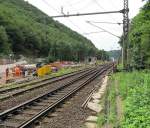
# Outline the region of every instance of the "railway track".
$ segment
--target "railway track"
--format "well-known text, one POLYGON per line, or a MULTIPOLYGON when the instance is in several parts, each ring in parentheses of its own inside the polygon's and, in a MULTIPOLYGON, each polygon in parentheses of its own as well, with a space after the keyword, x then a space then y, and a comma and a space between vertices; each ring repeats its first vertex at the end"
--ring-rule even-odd
POLYGON ((45 78, 40 80, 29 82, 28 82, 25 84, 19 86, 11 87, 10 89, 10 85, 8 86, 4 86, 0 87, 0 93, 11 91, 19 88, 23 88, 32 85, 30 84, 35 84, 44 82, 50 80, 57 79, 61 77, 68 77, 74 74, 78 74, 78 72, 84 72, 84 71, 92 69, 93 68, 86 68, 84 69, 80 69, 82 70, 74 71, 66 74, 60 75, 62 76, 57 76, 45 78))
POLYGON ((33 123, 53 110, 59 105, 74 94, 82 88, 87 84, 94 80, 96 77, 102 74, 113 66, 110 64, 103 67, 97 68, 99 69, 94 69, 91 71, 75 79, 70 81, 58 88, 53 90, 54 91, 49 91, 37 97, 23 103, 19 105, 0 113, 0 121, 1 119, 0 127, 3 128, 27 128, 31 127, 33 123))
POLYGON ((67 74, 64 75, 59 77, 55 77, 47 79, 45 79, 39 82, 39 81, 32 83, 33 84, 31 87, 31 84, 27 85, 29 84, 25 85, 11 88, 6 89, 8 88, 6 88, 0 89, 0 98, 1 102, 3 100, 9 99, 8 98, 22 94, 28 91, 31 91, 35 89, 41 88, 50 84, 52 84, 65 79, 71 77, 79 75, 82 73, 85 73, 92 70, 94 68, 87 68, 89 69, 85 69, 83 70, 77 71, 67 74))

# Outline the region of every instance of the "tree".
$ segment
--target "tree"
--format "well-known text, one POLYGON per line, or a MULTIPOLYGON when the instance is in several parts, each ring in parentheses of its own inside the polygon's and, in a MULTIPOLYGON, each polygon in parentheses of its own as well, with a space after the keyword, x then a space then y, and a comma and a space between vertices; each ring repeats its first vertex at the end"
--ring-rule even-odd
MULTIPOLYGON (((84 60, 85 57, 90 56, 95 56, 97 49, 92 43, 91 41, 76 32, 65 26, 57 21, 55 21, 50 17, 45 14, 39 10, 23 0, 0 0, 0 23, 6 30, 6 35, 8 38, 6 42, 10 42, 5 44, 11 44, 10 50, 16 55, 21 54, 25 56, 43 57, 47 57, 47 56, 52 60, 58 60, 56 59, 63 60, 77 60, 79 61, 84 60)), ((5 52, 7 48, 8 49, 6 46, 5 52)))
POLYGON ((8 42, 8 38, 5 28, 2 26, 0 26, 0 54, 3 54, 1 53, 5 54, 9 54, 11 50, 10 49, 10 44, 8 42))
MULTIPOLYGON (((150 34, 150 1, 147 1, 145 5, 144 5, 140 11, 140 13, 132 19, 130 26, 129 35, 129 41, 128 50, 129 52, 128 57, 128 61, 131 67, 135 68, 136 69, 150 68, 150 34)), ((121 40, 119 42, 122 47, 122 37, 121 40)))
POLYGON ((98 60, 103 60, 101 61, 108 60, 109 60, 109 56, 107 52, 103 50, 98 50, 96 56, 98 60))

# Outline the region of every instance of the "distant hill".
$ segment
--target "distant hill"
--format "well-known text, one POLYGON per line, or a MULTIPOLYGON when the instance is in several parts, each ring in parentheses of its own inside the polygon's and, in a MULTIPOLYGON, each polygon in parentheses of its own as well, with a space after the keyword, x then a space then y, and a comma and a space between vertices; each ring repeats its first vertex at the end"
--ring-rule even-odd
POLYGON ((112 51, 108 51, 108 54, 111 60, 113 57, 115 60, 119 59, 120 56, 121 58, 121 50, 110 50, 112 51))
POLYGON ((76 32, 72 30, 60 23, 54 20, 39 10, 28 3, 22 0, 0 0, 0 54, 8 54, 12 52, 16 55, 21 54, 27 56, 44 57, 49 56, 49 57, 54 59, 71 60, 83 60, 83 58, 87 56, 94 56, 97 50, 90 40, 87 39, 76 32))

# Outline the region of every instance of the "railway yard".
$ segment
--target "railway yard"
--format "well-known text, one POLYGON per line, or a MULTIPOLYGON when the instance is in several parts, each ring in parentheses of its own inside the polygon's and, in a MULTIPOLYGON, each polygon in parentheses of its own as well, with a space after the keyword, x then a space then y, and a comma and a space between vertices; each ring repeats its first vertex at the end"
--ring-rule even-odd
POLYGON ((110 63, 77 71, 57 77, 43 79, 39 81, 28 84, 28 83, 21 86, 18 86, 11 88, 0 87, 0 101, 1 99, 0 106, 0 128, 28 128, 32 127, 39 128, 78 128, 83 126, 86 118, 93 112, 88 109, 82 107, 83 104, 87 99, 92 91, 101 88, 94 85, 101 82, 103 77, 112 72, 114 64, 110 63))

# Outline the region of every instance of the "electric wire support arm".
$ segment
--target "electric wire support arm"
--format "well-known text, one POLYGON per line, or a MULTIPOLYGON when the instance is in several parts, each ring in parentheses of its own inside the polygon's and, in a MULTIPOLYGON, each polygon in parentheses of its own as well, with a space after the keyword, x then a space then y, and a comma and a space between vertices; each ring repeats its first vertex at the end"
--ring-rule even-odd
POLYGON ((61 15, 51 16, 51 18, 56 18, 67 17, 80 16, 93 15, 105 14, 116 13, 123 13, 124 12, 124 8, 123 10, 115 11, 99 12, 95 12, 87 13, 83 13, 69 14, 65 14, 61 15))
POLYGON ((124 9, 118 11, 114 11, 100 12, 83 13, 71 14, 65 14, 61 15, 51 16, 51 18, 60 18, 65 17, 63 18, 78 16, 94 15, 104 14, 117 13, 122 13, 123 15, 123 39, 122 54, 122 60, 123 68, 126 69, 127 69, 129 61, 128 48, 129 40, 128 40, 129 24, 129 13, 128 0, 124 0, 123 2, 124 6, 124 9))

